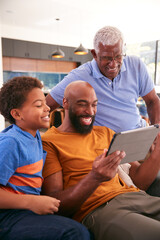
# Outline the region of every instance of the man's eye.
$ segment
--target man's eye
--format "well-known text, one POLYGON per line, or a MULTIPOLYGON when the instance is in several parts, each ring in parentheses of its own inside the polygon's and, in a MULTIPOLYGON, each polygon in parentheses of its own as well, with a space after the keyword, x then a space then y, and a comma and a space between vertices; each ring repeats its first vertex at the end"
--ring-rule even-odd
POLYGON ((114 58, 118 60, 122 58, 122 55, 118 55, 114 58))
POLYGON ((86 104, 81 104, 83 103, 77 105, 81 106, 79 107, 86 107, 86 104))
POLYGON ((100 60, 106 60, 107 61, 112 60, 112 57, 104 56, 100 58, 102 59, 100 60))
POLYGON ((38 106, 35 106, 39 108, 43 106, 41 105, 37 105, 38 106))

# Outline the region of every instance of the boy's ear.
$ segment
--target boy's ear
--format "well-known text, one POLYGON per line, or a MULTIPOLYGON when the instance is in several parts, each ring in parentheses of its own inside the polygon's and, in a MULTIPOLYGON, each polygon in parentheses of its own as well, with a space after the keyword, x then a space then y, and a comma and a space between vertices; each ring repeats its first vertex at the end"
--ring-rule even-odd
POLYGON ((16 120, 21 120, 20 110, 18 109, 12 109, 10 112, 11 116, 16 120))

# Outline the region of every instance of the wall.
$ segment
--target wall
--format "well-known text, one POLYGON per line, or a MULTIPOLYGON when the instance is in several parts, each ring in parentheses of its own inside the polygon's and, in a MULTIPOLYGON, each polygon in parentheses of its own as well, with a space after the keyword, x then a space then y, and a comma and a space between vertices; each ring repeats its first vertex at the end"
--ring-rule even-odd
POLYGON ((19 71, 19 70, 23 71, 48 72, 58 72, 67 73, 71 71, 73 69, 77 67, 77 66, 76 62, 64 62, 47 60, 33 59, 22 58, 8 57, 3 57, 3 71, 19 71))

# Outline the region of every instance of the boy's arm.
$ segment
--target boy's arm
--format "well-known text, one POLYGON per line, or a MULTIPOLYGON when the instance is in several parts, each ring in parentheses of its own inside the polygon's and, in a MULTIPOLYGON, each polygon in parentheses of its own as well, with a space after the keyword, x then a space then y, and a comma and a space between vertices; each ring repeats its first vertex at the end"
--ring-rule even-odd
POLYGON ((117 172, 117 168, 121 160, 121 159, 125 157, 125 153, 123 152, 118 151, 111 154, 106 157, 106 151, 104 151, 104 153, 98 157, 97 157, 93 163, 92 169, 83 179, 73 186, 68 188, 64 190, 63 187, 63 180, 62 171, 60 171, 49 176, 45 178, 43 184, 42 188, 42 192, 46 195, 48 195, 60 199, 61 203, 59 211, 60 214, 71 217, 80 207, 86 200, 96 189, 102 182, 107 181, 113 178, 117 172))
POLYGON ((49 196, 30 195, 25 195, 17 194, 6 191, 1 188, 0 189, 0 209, 21 209, 30 210, 36 213, 41 215, 46 214, 53 214, 53 213, 58 211, 58 206, 59 208, 60 201, 54 198, 48 197, 49 196))

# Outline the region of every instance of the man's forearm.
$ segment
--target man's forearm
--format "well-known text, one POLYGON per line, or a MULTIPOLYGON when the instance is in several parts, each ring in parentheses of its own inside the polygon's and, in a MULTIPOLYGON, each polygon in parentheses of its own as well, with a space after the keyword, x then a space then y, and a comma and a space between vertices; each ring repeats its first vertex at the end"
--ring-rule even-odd
POLYGON ((50 107, 50 112, 57 108, 58 106, 59 108, 59 104, 54 100, 50 94, 49 93, 46 97, 46 101, 47 105, 50 107))
POLYGON ((145 160, 144 163, 140 164, 140 166, 138 167, 136 172, 134 174, 134 178, 131 174, 130 176, 135 185, 142 190, 146 191, 148 188, 152 183, 155 179, 157 175, 160 168, 159 167, 159 162, 157 166, 156 162, 157 164, 157 161, 151 161, 151 159, 147 159, 149 160, 145 160))
POLYGON ((155 141, 154 145, 151 146, 154 148, 151 152, 149 157, 141 164, 135 162, 131 163, 130 173, 129 174, 133 181, 135 185, 141 189, 146 191, 155 179, 160 169, 160 135, 159 133, 155 141))
POLYGON ((147 105, 147 110, 151 124, 160 123, 160 101, 157 96, 157 99, 153 102, 149 102, 151 103, 147 105))
POLYGON ((103 153, 95 159, 92 166, 92 170, 86 175, 78 182, 73 186, 69 187, 66 189, 64 189, 63 184, 63 180, 62 171, 60 171, 56 173, 50 175, 44 179, 42 190, 43 194, 54 197, 60 200, 61 201, 59 213, 65 216, 73 216, 81 206, 96 189, 103 182, 111 180, 116 175, 118 166, 120 163, 121 159, 125 157, 125 153, 123 152, 117 151, 107 156, 106 155, 107 149, 105 149, 103 153))
POLYGON ((61 191, 53 192, 49 193, 49 195, 56 198, 60 200, 61 202, 58 213, 65 216, 71 217, 81 206, 86 200, 96 189, 100 184, 99 181, 92 177, 92 173, 90 172, 87 176, 78 183, 75 185, 66 189, 61 191))

